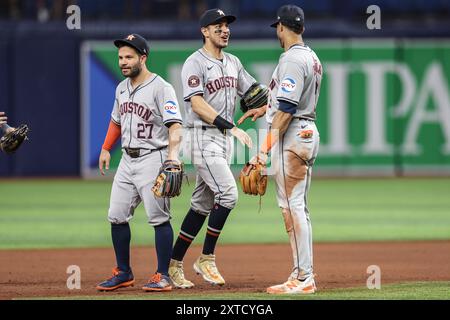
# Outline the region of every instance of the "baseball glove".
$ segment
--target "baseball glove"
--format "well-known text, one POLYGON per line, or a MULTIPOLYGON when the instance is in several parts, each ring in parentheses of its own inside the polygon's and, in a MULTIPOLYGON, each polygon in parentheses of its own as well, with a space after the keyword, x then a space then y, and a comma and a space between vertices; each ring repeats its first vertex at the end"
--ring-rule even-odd
POLYGON ((27 134, 29 131, 29 127, 25 124, 21 125, 10 132, 5 134, 0 140, 0 149, 4 152, 8 154, 11 154, 15 152, 20 147, 24 140, 28 140, 27 134))
POLYGON ((255 195, 259 195, 261 196, 265 194, 267 186, 267 177, 266 166, 260 163, 255 163, 255 164, 248 162, 241 171, 239 178, 242 189, 246 194, 255 195))
POLYGON ((170 160, 166 160, 163 164, 159 171, 159 173, 154 185, 152 188, 153 193, 158 197, 170 197, 168 198, 179 196, 181 192, 182 181, 184 172, 183 164, 176 161, 170 160))
POLYGON ((250 109, 260 108, 268 103, 268 96, 269 92, 268 88, 264 85, 257 82, 252 85, 242 97, 240 101, 240 108, 244 114, 246 112, 250 109))

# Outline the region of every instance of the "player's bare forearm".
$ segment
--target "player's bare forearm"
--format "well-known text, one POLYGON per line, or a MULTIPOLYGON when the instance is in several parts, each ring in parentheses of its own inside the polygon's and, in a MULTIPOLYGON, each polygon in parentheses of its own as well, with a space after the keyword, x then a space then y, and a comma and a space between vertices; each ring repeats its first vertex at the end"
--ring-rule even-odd
POLYGON ((197 95, 191 98, 191 102, 193 111, 204 121, 212 125, 214 121, 218 115, 217 111, 212 108, 204 99, 202 96, 197 95))
POLYGON ((271 129, 274 130, 278 130, 279 134, 280 137, 284 135, 284 134, 287 130, 290 123, 293 117, 293 115, 279 110, 279 111, 276 112, 272 122, 272 126, 271 129))
POLYGON ((169 131, 169 143, 168 160, 178 160, 179 150, 182 140, 183 134, 183 130, 181 124, 177 123, 175 123, 170 126, 169 131))
POLYGON ((266 154, 270 152, 272 146, 278 142, 279 138, 283 136, 287 130, 290 123, 293 117, 292 114, 284 112, 279 110, 275 114, 272 123, 271 129, 268 134, 260 149, 261 152, 266 154))

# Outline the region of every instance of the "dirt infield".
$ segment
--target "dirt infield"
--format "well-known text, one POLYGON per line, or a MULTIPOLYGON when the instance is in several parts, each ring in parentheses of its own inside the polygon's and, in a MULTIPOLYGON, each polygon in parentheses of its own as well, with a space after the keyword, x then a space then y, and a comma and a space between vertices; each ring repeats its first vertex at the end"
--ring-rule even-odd
MULTIPOLYGON (((115 264, 112 249, 81 249, 0 251, 0 299, 97 295, 126 295, 147 294, 140 289, 156 266, 155 248, 132 248, 132 264, 137 286, 110 293, 100 293, 95 290, 95 284, 110 276, 110 271, 115 264), (69 290, 65 284, 69 275, 65 272, 70 265, 78 265, 81 269, 81 290, 69 290)), ((369 265, 378 265, 381 269, 382 284, 410 281, 450 280, 450 241, 432 241, 428 242, 386 242, 364 243, 325 243, 315 244, 315 270, 318 289, 322 290, 334 288, 355 287, 365 286, 368 275, 366 271, 369 265)), ((227 283, 223 288, 211 287, 192 271, 192 264, 202 248, 194 246, 189 252, 185 260, 185 276, 196 284, 195 290, 175 290, 167 294, 200 293, 264 292, 267 286, 283 282, 290 273, 291 261, 290 250, 287 243, 280 245, 220 245, 216 252, 218 266, 227 283)))

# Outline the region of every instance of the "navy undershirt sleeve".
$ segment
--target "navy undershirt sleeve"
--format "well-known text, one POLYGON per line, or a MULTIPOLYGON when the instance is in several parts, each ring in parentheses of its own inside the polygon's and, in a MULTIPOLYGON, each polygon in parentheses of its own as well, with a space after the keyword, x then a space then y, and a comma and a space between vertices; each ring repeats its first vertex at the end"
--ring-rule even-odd
POLYGON ((284 112, 287 113, 294 115, 296 113, 297 109, 297 105, 289 102, 277 100, 279 101, 279 110, 284 112))

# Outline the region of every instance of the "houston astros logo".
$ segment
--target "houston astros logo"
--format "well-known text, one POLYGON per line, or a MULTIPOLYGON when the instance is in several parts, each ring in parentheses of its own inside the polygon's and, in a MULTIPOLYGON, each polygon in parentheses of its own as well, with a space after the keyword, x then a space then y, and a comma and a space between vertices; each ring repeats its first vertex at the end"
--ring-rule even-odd
POLYGON ((127 40, 131 41, 135 39, 135 36, 133 35, 129 35, 127 38, 127 40))
POLYGON ((173 101, 167 101, 164 106, 165 112, 166 112, 172 115, 176 115, 177 107, 176 103, 173 101))
POLYGON ((294 91, 296 86, 296 81, 291 78, 286 78, 282 81, 281 85, 282 91, 286 93, 290 93, 294 91))
POLYGON ((188 79, 188 83, 189 87, 194 88, 199 86, 200 84, 200 80, 198 76, 194 75, 192 76, 188 79))

